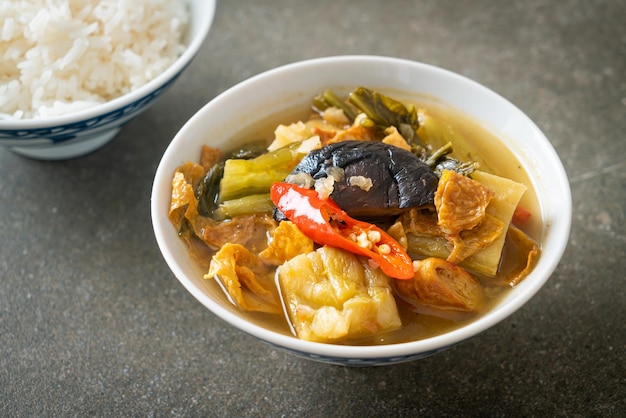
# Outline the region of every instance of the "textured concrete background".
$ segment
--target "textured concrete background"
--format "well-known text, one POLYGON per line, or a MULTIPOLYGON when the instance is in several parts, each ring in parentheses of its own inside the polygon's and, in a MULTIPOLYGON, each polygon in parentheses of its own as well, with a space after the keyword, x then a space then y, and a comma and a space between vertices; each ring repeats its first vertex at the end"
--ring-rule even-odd
POLYGON ((626 3, 620 0, 438 1, 219 1, 214 26, 197 60, 156 105, 126 126, 115 140, 94 154, 64 162, 43 162, 26 159, 0 148, 0 416, 407 416, 423 415, 540 416, 626 416, 625 250, 626 246, 626 3), (261 71, 302 59, 336 54, 378 54, 418 60, 459 72, 497 91, 525 111, 550 138, 569 173, 575 206, 570 244, 553 277, 532 301, 496 327, 449 351, 416 362, 380 368, 352 369, 314 363, 287 355, 249 337, 218 320, 189 295, 169 271, 158 250, 151 228, 149 200, 153 176, 161 155, 176 132, 195 111, 223 90, 261 71))

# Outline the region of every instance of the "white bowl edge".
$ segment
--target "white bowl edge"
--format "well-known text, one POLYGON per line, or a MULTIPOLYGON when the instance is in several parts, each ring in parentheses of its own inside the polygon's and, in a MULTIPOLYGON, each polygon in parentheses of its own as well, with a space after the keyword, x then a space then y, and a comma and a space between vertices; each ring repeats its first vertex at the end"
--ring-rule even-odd
MULTIPOLYGON (((518 309, 540 290, 556 268, 567 244, 571 221, 571 193, 565 172, 556 152, 540 129, 517 107, 490 89, 455 73, 426 64, 396 58, 365 56, 338 56, 315 59, 283 66, 255 76, 229 89, 204 106, 181 128, 166 151, 157 170, 151 200, 151 212, 156 239, 166 261, 174 274, 191 294, 220 318, 251 335, 291 350, 323 356, 345 358, 387 358, 431 351, 456 344, 480 333, 500 322, 518 309), (542 245, 551 252, 542 256, 530 277, 511 292, 499 306, 465 327, 442 335, 412 342, 380 346, 349 346, 315 343, 268 331, 259 326, 243 321, 232 312, 216 303, 186 277, 187 272, 170 252, 173 245, 184 245, 177 239, 173 226, 169 232, 159 226, 168 226, 167 211, 171 190, 161 186, 168 184, 176 166, 185 161, 197 159, 199 148, 193 146, 173 160, 174 148, 189 137, 205 135, 196 124, 226 112, 245 94, 245 89, 254 85, 259 96, 249 99, 258 102, 277 82, 284 87, 299 80, 290 78, 291 71, 303 67, 318 80, 328 77, 334 85, 367 85, 366 78, 376 79, 381 71, 394 72, 400 83, 412 83, 412 72, 420 73, 422 89, 417 86, 414 90, 431 94, 427 87, 444 76, 450 84, 437 94, 441 100, 485 123, 496 117, 522 123, 537 148, 528 150, 521 144, 512 144, 527 151, 524 168, 532 174, 533 187, 538 187, 544 193, 537 193, 552 199, 547 203, 542 201, 542 215, 548 223, 542 245), (455 90, 460 85, 477 95, 497 104, 498 115, 492 115, 493 108, 469 108, 471 102, 458 98, 455 90), (367 63, 372 69, 370 74, 353 81, 336 68, 348 69, 356 63, 367 63), (548 179, 538 177, 536 163, 543 158, 555 170, 548 179), (554 208, 565 208, 564 212, 556 213, 554 208), (406 70, 394 70, 399 63, 406 70)), ((501 123, 500 131, 507 135, 519 128, 501 123)))

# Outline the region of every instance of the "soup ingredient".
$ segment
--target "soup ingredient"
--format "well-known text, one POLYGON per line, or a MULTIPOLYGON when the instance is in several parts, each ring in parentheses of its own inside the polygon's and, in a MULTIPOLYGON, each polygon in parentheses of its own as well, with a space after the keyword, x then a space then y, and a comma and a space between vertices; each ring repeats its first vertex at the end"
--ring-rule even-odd
POLYGON ((416 133, 419 127, 417 109, 412 105, 406 105, 390 97, 364 87, 358 87, 349 94, 347 101, 343 101, 331 90, 327 90, 314 98, 313 107, 319 111, 323 111, 330 107, 336 107, 341 109, 349 121, 367 128, 374 128, 382 132, 394 126, 417 154, 423 153, 424 148, 416 133), (366 117, 358 119, 361 114, 366 117))
MULTIPOLYGON (((323 131, 329 130, 336 131, 338 127, 320 119, 315 118, 304 121, 299 121, 286 125, 278 125, 274 131, 274 138, 268 147, 267 145, 267 151, 273 152, 290 144, 316 138, 320 143, 324 142, 318 134, 323 131)), ((310 141, 310 149, 318 147, 313 141, 310 141)))
POLYGON ((184 0, 12 0, 2 2, 0 12, 0 118, 22 119, 50 117, 84 109, 107 101, 139 88, 166 70, 185 49, 183 37, 189 22, 189 15, 184 0))
POLYGON ((213 213, 214 218, 217 220, 222 220, 235 218, 239 216, 254 214, 270 213, 274 210, 274 206, 269 196, 269 193, 262 193, 229 200, 220 204, 213 213))
POLYGON ((347 100, 368 117, 375 125, 385 129, 391 126, 395 126, 409 144, 422 146, 416 134, 419 127, 417 109, 412 105, 406 105, 390 97, 364 87, 358 87, 350 93, 347 100))
POLYGON ((462 162, 449 156, 453 151, 453 146, 451 142, 448 142, 436 150, 425 158, 425 163, 432 167, 437 176, 441 177, 444 170, 451 170, 463 175, 468 176, 477 169, 479 168, 479 163, 475 161, 468 161, 462 162))
POLYGON ((225 294, 230 298, 232 303, 245 310, 272 313, 280 313, 282 308, 274 282, 274 269, 265 264, 258 256, 239 244, 226 243, 212 258, 208 272, 203 278, 208 279, 216 279, 223 289, 225 294))
MULTIPOLYGON (((486 219, 486 208, 495 194, 491 189, 470 178, 449 170, 444 170, 440 179, 436 194, 434 199, 438 217, 437 225, 453 245, 453 249, 448 258, 449 261, 458 262, 465 258, 458 253, 464 253, 459 249, 464 247, 464 240, 461 236, 462 231, 472 231, 486 219)), ((498 232, 502 234, 502 227, 498 232)))
POLYGON ((189 162, 177 168, 172 180, 172 193, 168 217, 177 230, 180 237, 186 241, 190 247, 193 247, 193 240, 198 239, 211 249, 217 251, 226 243, 238 243, 253 251, 260 251, 266 247, 266 232, 273 230, 276 226, 276 222, 272 218, 270 214, 246 215, 239 216, 227 222, 219 222, 212 218, 199 213, 199 202, 196 196, 196 190, 205 175, 205 168, 200 164, 189 162))
POLYGON ((277 278, 290 324, 298 337, 309 341, 338 342, 393 330, 401 327, 401 322, 389 282, 389 278, 378 269, 371 268, 367 262, 344 250, 327 246, 324 246, 315 251, 299 255, 286 262, 278 269, 277 278))
MULTIPOLYGON (((273 205, 269 197, 269 183, 266 188, 256 183, 257 190, 262 193, 247 195, 245 187, 252 182, 244 180, 238 185, 245 190, 239 192, 240 197, 227 200, 221 194, 221 186, 227 162, 229 166, 229 179, 237 178, 238 173, 236 167, 237 161, 254 160, 243 164, 244 168, 255 168, 260 170, 273 158, 278 166, 285 164, 289 166, 291 160, 294 156, 293 150, 286 149, 279 153, 266 154, 265 146, 259 141, 255 141, 237 149, 225 158, 223 153, 207 146, 202 147, 201 164, 207 170, 203 179, 198 185, 195 192, 198 202, 198 211, 200 215, 219 220, 245 215, 260 213, 271 213, 273 205)), ((230 187, 230 193, 237 193, 232 180, 224 187, 230 187)), ((276 166, 272 166, 272 171, 276 166)))
POLYGON ((342 169, 343 175, 340 179, 334 178, 330 195, 337 204, 351 216, 361 219, 371 219, 388 218, 414 207, 433 206, 438 179, 429 166, 410 152, 395 146, 376 141, 365 141, 349 140, 331 144, 312 151, 302 159, 291 174, 307 173, 315 180, 327 178, 329 171, 338 168, 342 169), (369 178, 372 188, 365 188, 351 184, 352 179, 369 178))
POLYGON ((522 207, 518 206, 517 206, 514 212, 512 219, 512 223, 519 228, 523 227, 528 221, 531 217, 531 212, 522 207))
POLYGON ((324 144, 354 139, 363 140, 377 140, 410 151, 432 168, 439 177, 444 169, 453 170, 465 175, 471 174, 479 165, 477 161, 461 161, 448 155, 453 152, 452 142, 447 138, 454 138, 455 144, 459 144, 461 148, 457 154, 467 156, 472 155, 463 136, 456 133, 450 125, 442 123, 426 114, 425 109, 417 109, 413 104, 404 104, 390 97, 364 87, 358 87, 349 94, 347 100, 342 100, 331 90, 327 90, 314 98, 313 108, 324 120, 336 120, 335 111, 340 112, 347 122, 353 124, 349 129, 339 131, 335 129, 320 126, 319 133, 324 144))
POLYGON ((220 182, 223 176, 224 170, 224 161, 218 161, 210 167, 199 184, 195 192, 198 202, 198 213, 203 216, 212 216, 218 205, 218 199, 220 187, 220 182))
MULTIPOLYGON (((472 175, 473 179, 488 187, 494 191, 494 195, 486 209, 486 213, 498 219, 504 224, 505 228, 510 225, 514 213, 519 204, 521 198, 528 188, 525 185, 507 178, 481 171, 475 171, 472 175)), ((502 234, 496 238, 492 244, 472 256, 472 262, 475 264, 478 271, 492 277, 497 274, 506 237, 506 234, 502 234)))
POLYGON ((398 281, 393 283, 399 297, 410 304, 418 312, 432 314, 436 313, 440 316, 445 316, 457 313, 478 313, 485 307, 485 298, 482 286, 470 273, 456 265, 440 258, 431 257, 415 262, 416 268, 415 275, 412 280, 398 281))
POLYGON ((438 257, 447 259, 489 277, 493 277, 497 274, 506 237, 506 232, 518 204, 526 189, 523 184, 498 176, 480 171, 472 172, 471 179, 444 169, 445 174, 440 180, 438 192, 440 198, 439 207, 448 207, 440 226, 441 214, 432 212, 414 210, 401 216, 401 221, 406 231, 409 252, 431 257, 438 257), (455 224, 452 208, 465 206, 458 218, 459 223, 455 224), (463 213, 480 215, 478 217, 466 218, 467 222, 460 222, 467 217, 463 213), (473 199, 476 204, 473 209, 467 206, 469 199, 473 199), (459 183, 470 184, 463 193, 459 183), (486 199, 490 192, 484 192, 485 187, 493 192, 492 198, 486 199), (449 181, 449 193, 444 192, 449 181), (455 189, 459 193, 452 193, 455 189))
POLYGON ((383 272, 391 277, 399 279, 407 279, 413 277, 413 265, 411 259, 401 245, 383 230, 373 224, 353 219, 330 199, 320 199, 316 191, 291 184, 281 182, 272 185, 270 193, 272 200, 278 209, 306 235, 320 245, 327 245, 339 248, 370 258, 381 268, 383 272))
POLYGON ((313 137, 306 140, 295 142, 274 151, 267 152, 250 159, 236 158, 229 158, 224 163, 223 170, 216 169, 215 175, 210 172, 206 175, 211 178, 205 182, 215 185, 217 177, 221 175, 219 187, 206 187, 200 198, 205 202, 205 206, 213 208, 211 215, 217 220, 240 215, 265 212, 270 213, 273 208, 268 194, 270 187, 273 182, 284 180, 307 152, 311 149, 319 145, 319 138, 313 137))
POLYGON ((502 286, 513 287, 517 285, 531 272, 538 260, 540 253, 540 249, 537 243, 522 231, 514 225, 510 225, 507 232, 506 243, 503 250, 510 262, 506 269, 500 272, 497 279, 494 284, 502 286))
POLYGON ((330 108, 340 109, 346 118, 347 122, 352 124, 359 112, 356 108, 345 101, 336 94, 333 90, 327 89, 322 93, 313 98, 313 108, 321 113, 330 108))
POLYGON ((289 221, 282 221, 272 233, 272 238, 267 248, 259 254, 262 260, 268 264, 278 266, 289 260, 297 255, 310 252, 314 250, 314 242, 301 231, 296 225, 289 221))
POLYGON ((275 151, 266 153, 252 159, 229 159, 225 161, 223 176, 221 180, 218 200, 220 203, 232 199, 258 193, 266 193, 273 182, 283 180, 306 153, 298 152, 302 143, 294 143, 275 151))

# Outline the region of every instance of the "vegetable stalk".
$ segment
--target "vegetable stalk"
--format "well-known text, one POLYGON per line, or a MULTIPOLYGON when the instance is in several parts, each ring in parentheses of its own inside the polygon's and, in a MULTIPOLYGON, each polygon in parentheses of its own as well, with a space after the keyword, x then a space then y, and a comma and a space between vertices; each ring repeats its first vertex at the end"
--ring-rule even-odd
POLYGON ((225 161, 223 176, 220 183, 220 193, 217 201, 220 203, 250 195, 268 193, 272 183, 284 180, 305 154, 300 151, 301 142, 297 142, 271 152, 265 153, 255 158, 246 160, 240 159, 230 159, 225 161))
POLYGON ((348 103, 339 98, 332 90, 328 89, 321 94, 315 97, 313 104, 315 108, 322 111, 330 107, 335 107, 343 110, 344 114, 348 119, 352 123, 355 119, 358 113, 356 109, 348 103))
POLYGON ((217 220, 221 220, 238 216, 260 213, 271 213, 274 209, 274 205, 270 198, 269 192, 264 194, 256 194, 226 201, 218 205, 217 209, 213 213, 213 217, 217 220))

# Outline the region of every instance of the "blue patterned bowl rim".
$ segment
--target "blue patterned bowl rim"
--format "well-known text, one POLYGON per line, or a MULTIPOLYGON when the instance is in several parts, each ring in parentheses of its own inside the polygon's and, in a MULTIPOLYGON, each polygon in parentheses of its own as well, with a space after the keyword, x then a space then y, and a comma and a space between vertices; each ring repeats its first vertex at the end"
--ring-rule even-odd
POLYGON ((14 146, 16 141, 25 142, 31 140, 39 140, 43 138, 52 142, 57 143, 75 139, 78 135, 87 131, 95 131, 101 128, 110 128, 119 125, 142 111, 153 101, 168 89, 171 84, 177 79, 180 72, 170 80, 149 94, 125 106, 107 113, 83 120, 62 125, 50 126, 34 128, 14 129, 0 129, 0 144, 7 142, 14 146))

